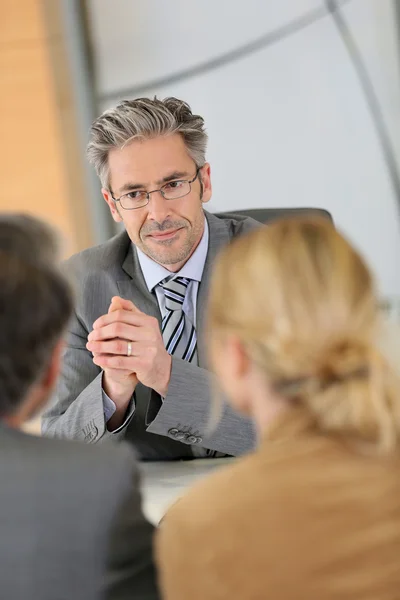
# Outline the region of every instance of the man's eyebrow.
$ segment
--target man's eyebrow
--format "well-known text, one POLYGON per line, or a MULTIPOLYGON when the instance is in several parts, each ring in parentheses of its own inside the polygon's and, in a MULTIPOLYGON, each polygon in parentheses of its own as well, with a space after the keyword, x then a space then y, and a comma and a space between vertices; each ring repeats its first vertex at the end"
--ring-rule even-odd
MULTIPOLYGON (((190 174, 186 171, 175 171, 156 181, 156 185, 162 185, 170 181, 190 177, 190 174)), ((119 193, 123 194, 130 191, 142 190, 146 190, 146 185, 138 183, 130 183, 128 182, 119 189, 119 193)))
POLYGON ((145 187, 143 184, 131 183, 127 182, 129 183, 124 184, 119 190, 120 195, 121 194, 131 191, 142 189, 142 190, 146 188, 145 187))
POLYGON ((161 185, 170 181, 189 177, 189 173, 186 171, 175 171, 161 179, 156 182, 157 185, 161 185))

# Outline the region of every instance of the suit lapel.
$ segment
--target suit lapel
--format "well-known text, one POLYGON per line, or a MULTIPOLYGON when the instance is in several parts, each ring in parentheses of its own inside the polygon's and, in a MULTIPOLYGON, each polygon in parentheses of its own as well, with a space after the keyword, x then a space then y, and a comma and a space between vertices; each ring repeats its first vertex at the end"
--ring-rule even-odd
POLYGON ((205 211, 206 216, 209 228, 209 245, 205 264, 201 282, 198 289, 197 306, 197 321, 196 326, 198 342, 198 353, 199 365, 203 367, 207 364, 207 345, 205 333, 208 294, 213 265, 216 257, 220 249, 230 242, 231 237, 224 221, 205 211))
POLYGON ((136 249, 133 244, 129 244, 128 251, 122 265, 123 270, 130 278, 117 281, 117 284, 121 297, 131 300, 137 308, 146 314, 157 318, 161 325, 161 316, 157 301, 156 296, 148 290, 139 262, 136 249))

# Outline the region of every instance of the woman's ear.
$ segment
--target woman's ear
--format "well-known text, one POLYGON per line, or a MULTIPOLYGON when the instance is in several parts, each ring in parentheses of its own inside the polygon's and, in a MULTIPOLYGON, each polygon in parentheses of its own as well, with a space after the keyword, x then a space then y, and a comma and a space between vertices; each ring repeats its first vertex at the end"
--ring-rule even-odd
POLYGON ((248 404, 251 393, 249 389, 249 378, 251 370, 251 363, 244 345, 238 336, 229 334, 222 339, 213 343, 213 352, 212 354, 214 370, 218 378, 220 387, 234 408, 240 412, 248 414, 249 410, 248 404))

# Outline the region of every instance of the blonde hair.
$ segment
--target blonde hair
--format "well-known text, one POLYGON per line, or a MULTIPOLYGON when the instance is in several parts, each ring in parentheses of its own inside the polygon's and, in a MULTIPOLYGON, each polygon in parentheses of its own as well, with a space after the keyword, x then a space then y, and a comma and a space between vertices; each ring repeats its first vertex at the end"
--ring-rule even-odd
POLYGON ((390 452, 398 445, 400 430, 400 389, 399 380, 378 348, 380 316, 371 273, 360 255, 330 223, 323 220, 287 219, 265 226, 237 239, 220 254, 213 275, 209 305, 209 329, 212 336, 232 332, 241 339, 250 357, 264 372, 274 387, 284 396, 303 404, 321 430, 371 444, 379 451, 390 452))

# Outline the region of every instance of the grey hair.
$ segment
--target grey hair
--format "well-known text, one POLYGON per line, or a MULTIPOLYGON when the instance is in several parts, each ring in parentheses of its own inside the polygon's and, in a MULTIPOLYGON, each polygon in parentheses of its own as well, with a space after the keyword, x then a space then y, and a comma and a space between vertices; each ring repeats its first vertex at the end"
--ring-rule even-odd
POLYGON ((170 97, 160 100, 154 97, 154 99, 144 98, 123 101, 113 109, 106 110, 100 117, 93 122, 90 132, 90 138, 87 149, 87 155, 90 163, 93 164, 103 187, 109 190, 109 174, 108 155, 110 150, 114 148, 122 148, 127 144, 136 139, 147 139, 177 133, 181 134, 185 143, 188 153, 198 168, 204 166, 207 141, 207 134, 204 127, 204 120, 201 116, 193 114, 189 105, 185 102, 174 97, 170 97))

